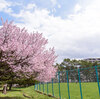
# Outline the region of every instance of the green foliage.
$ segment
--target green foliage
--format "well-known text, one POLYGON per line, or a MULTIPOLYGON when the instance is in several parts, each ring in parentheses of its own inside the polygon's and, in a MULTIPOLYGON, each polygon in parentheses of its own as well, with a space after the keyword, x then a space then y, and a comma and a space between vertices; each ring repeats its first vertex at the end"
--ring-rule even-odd
POLYGON ((57 66, 59 71, 68 70, 77 69, 78 67, 81 68, 85 68, 94 66, 99 65, 100 65, 100 64, 99 64, 96 62, 94 62, 94 63, 83 60, 78 60, 74 59, 72 60, 68 58, 66 59, 64 59, 63 62, 59 63, 61 64, 56 63, 56 67, 57 66))
MULTIPOLYGON (((75 60, 68 59, 64 59, 63 62, 59 63, 61 64, 56 64, 57 67, 58 65, 58 70, 61 72, 60 77, 61 82, 64 82, 65 77, 66 79, 66 74, 62 72, 68 70, 69 72, 69 78, 70 78, 72 82, 78 82, 79 81, 78 72, 78 70, 77 72, 78 68, 82 69, 80 70, 81 78, 81 82, 96 82, 97 81, 96 76, 95 68, 90 68, 97 65, 100 65, 96 62, 94 62, 94 63, 83 60, 77 60, 73 59, 75 60), (88 69, 83 69, 83 68, 87 68, 88 69), (75 71, 70 71, 70 70, 74 70, 75 71)), ((100 69, 98 66, 98 74, 100 77, 100 69)), ((99 79, 100 81, 100 78, 99 79)))
MULTIPOLYGON (((35 81, 33 77, 28 78, 22 77, 24 78, 20 78, 20 76, 17 76, 8 65, 6 62, 0 61, 0 84, 6 84, 4 83, 11 84, 19 84, 21 86, 28 86, 36 84, 34 83, 36 82, 38 81, 35 81)), ((0 53, 0 55, 1 55, 1 54, 0 53)))
POLYGON ((16 82, 15 83, 20 85, 18 86, 25 87, 30 86, 36 84, 34 83, 38 83, 39 82, 31 78, 27 79, 28 78, 24 78, 20 80, 16 80, 16 82))

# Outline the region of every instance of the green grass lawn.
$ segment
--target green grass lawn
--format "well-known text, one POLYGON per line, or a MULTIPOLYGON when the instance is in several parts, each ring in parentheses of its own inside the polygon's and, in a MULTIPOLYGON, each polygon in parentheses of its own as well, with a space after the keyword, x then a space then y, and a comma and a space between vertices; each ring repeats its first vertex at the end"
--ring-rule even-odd
POLYGON ((30 98, 29 99, 53 99, 55 98, 51 98, 45 95, 40 94, 35 91, 34 90, 34 86, 30 86, 32 87, 22 88, 12 88, 12 91, 7 91, 7 94, 6 95, 2 94, 1 90, 0 93, 0 99, 27 99, 29 98, 24 97, 23 94, 23 93, 28 96, 30 96, 30 98))
MULTIPOLYGON (((55 99, 50 97, 49 97, 45 95, 37 93, 38 92, 34 91, 34 86, 30 86, 32 87, 22 88, 13 88, 12 91, 8 91, 6 95, 5 95, 0 92, 0 99, 27 99, 29 98, 25 98, 23 95, 23 93, 28 96, 30 96, 30 99, 55 99)), ((97 83, 82 83, 82 87, 83 99, 100 99, 99 94, 97 83)), ((70 99, 81 99, 79 86, 78 82, 77 84, 75 83, 71 83, 69 84, 70 90, 70 99)), ((66 83, 62 83, 60 84, 61 90, 61 98, 64 99, 69 99, 68 96, 67 84, 66 83)), ((59 97, 58 83, 55 83, 54 86, 54 96, 59 97)), ((52 85, 50 84, 48 84, 49 94, 53 95, 52 94, 52 85)), ((44 88, 44 92, 47 93, 47 86, 45 83, 44 88)), ((42 92, 43 90, 43 86, 41 83, 41 87, 40 88, 42 92)), ((39 90, 39 87, 38 88, 39 90)))
MULTIPOLYGON (((97 83, 82 83, 82 91, 83 99, 100 99, 99 94, 98 87, 97 83)), ((70 94, 70 99, 77 99, 81 99, 80 90, 79 83, 71 83, 69 84, 70 94)), ((62 83, 60 84, 61 94, 61 98, 64 99, 69 99, 68 97, 68 93, 67 84, 66 83, 62 83)), ((55 83, 54 86, 54 96, 59 97, 58 83, 55 83)), ((49 94, 52 94, 52 84, 48 84, 49 94)), ((45 93, 47 93, 47 86, 45 83, 44 88, 45 93)), ((43 91, 43 86, 42 84, 40 89, 43 91)), ((39 85, 38 88, 39 90, 39 85)))

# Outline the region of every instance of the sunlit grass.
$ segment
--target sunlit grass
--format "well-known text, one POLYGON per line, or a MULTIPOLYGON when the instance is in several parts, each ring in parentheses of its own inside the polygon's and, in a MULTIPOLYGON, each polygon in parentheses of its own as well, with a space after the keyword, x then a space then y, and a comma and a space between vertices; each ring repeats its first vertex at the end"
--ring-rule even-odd
POLYGON ((28 99, 28 98, 24 97, 23 94, 23 93, 31 98, 29 98, 30 99, 54 99, 52 98, 51 98, 45 95, 37 93, 38 92, 34 91, 34 86, 30 86, 32 87, 22 88, 14 88, 10 91, 9 92, 8 90, 6 95, 2 94, 1 90, 0 93, 0 99, 28 99))
MULTIPOLYGON (((97 83, 82 83, 82 91, 83 99, 100 99, 99 94, 98 86, 97 83)), ((69 83, 70 97, 70 99, 81 99, 80 90, 80 88, 79 83, 69 83)), ((61 83, 60 86, 61 98, 64 99, 69 99, 68 94, 68 92, 67 83, 61 83)), ((54 96, 59 97, 59 94, 58 83, 54 83, 53 86, 54 84, 54 96)), ((50 83, 48 84, 49 94, 53 95, 52 94, 52 84, 50 83)), ((47 92, 47 84, 45 84, 44 91, 46 94, 47 92)), ((41 91, 43 91, 43 85, 41 85, 41 91)), ((39 88, 38 89, 39 91, 39 88)))
MULTIPOLYGON (((23 93, 30 97, 30 99, 55 99, 50 97, 49 97, 45 95, 39 93, 35 91, 34 90, 34 86, 29 86, 31 87, 21 88, 13 88, 12 91, 7 91, 7 94, 5 95, 1 93, 3 92, 0 92, 0 99, 29 99, 25 97, 24 98, 23 93)), ((98 87, 97 83, 82 83, 82 91, 83 99, 100 99, 99 94, 98 87)), ((80 90, 79 83, 69 83, 70 97, 70 99, 81 99, 80 90)), ((60 85, 61 91, 60 89, 61 94, 61 98, 64 99, 69 99, 68 94, 68 92, 67 83, 61 83, 60 85)), ((59 94, 58 83, 54 83, 54 95, 55 97, 59 97, 59 94)), ((50 82, 48 85, 48 93, 52 95, 52 85, 50 82)), ((44 92, 47 93, 47 84, 44 84, 44 92)), ((41 84, 40 88, 43 93, 43 85, 41 84)), ((39 91, 39 87, 38 85, 38 89, 39 91)))

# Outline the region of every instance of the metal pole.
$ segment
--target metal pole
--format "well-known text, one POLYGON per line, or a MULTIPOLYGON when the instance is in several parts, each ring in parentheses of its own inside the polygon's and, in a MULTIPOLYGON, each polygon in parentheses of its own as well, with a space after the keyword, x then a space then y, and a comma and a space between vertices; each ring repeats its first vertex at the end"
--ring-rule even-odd
POLYGON ((52 80, 52 94, 54 97, 54 93, 53 82, 53 78, 52 80))
POLYGON ((61 95, 60 88, 60 72, 58 72, 58 82, 59 94, 59 98, 61 99, 61 95))
POLYGON ((81 99, 83 99, 82 92, 81 82, 80 75, 80 69, 78 69, 78 71, 79 81, 80 89, 81 99))
POLYGON ((43 94, 44 92, 44 82, 43 84, 43 94))
POLYGON ((38 83, 37 85, 37 91, 38 89, 38 83))
POLYGON ((34 85, 34 91, 36 86, 37 85, 34 85))
POLYGON ((100 90, 99 79, 98 73, 97 66, 95 66, 96 75, 98 87, 99 93, 99 97, 100 95, 100 90))
POLYGON ((40 92, 41 90, 41 81, 40 83, 40 92))
POLYGON ((36 87, 38 91, 38 87, 36 83, 36 87))
POLYGON ((40 90, 40 82, 39 84, 39 92, 40 90))
POLYGON ((69 84, 68 72, 67 70, 66 73, 67 82, 68 94, 69 99, 70 99, 70 95, 69 84))
POLYGON ((47 96, 48 94, 48 81, 47 83, 47 96))

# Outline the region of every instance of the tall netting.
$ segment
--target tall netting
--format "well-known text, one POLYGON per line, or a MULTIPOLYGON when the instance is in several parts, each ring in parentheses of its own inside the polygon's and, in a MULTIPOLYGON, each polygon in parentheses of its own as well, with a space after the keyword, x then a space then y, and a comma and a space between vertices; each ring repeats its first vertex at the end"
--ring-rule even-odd
POLYGON ((35 85, 35 90, 36 90, 43 93, 48 95, 51 96, 61 99, 100 99, 100 82, 99 84, 100 80, 100 66, 95 66, 93 67, 85 68, 81 68, 73 70, 60 71, 56 73, 55 79, 54 77, 51 81, 51 82, 44 83, 44 82, 39 83, 35 85))

